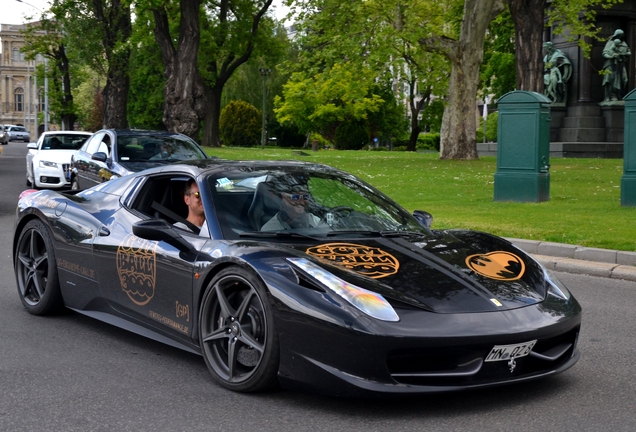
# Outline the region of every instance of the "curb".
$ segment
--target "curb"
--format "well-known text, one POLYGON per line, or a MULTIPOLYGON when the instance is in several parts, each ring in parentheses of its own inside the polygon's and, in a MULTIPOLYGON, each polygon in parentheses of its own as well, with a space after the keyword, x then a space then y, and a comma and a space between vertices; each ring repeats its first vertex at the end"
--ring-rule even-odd
POLYGON ((636 282, 636 252, 619 251, 547 242, 508 238, 513 244, 531 255, 548 269, 562 272, 595 276, 636 282))

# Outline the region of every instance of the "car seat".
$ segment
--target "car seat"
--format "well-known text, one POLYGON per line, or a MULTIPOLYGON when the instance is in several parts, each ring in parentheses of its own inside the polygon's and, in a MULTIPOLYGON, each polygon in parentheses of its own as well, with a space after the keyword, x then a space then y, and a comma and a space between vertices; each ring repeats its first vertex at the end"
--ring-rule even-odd
POLYGON ((272 191, 269 184, 265 182, 261 182, 257 186, 248 212, 248 216, 255 230, 257 231, 273 217, 274 217, 279 210, 281 205, 281 200, 280 196, 272 191))

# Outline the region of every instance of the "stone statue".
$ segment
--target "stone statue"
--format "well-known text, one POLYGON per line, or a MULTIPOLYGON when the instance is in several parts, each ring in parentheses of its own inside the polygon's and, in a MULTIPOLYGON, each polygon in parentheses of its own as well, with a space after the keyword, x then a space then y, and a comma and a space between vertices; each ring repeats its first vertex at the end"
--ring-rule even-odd
POLYGON ((544 94, 551 100, 553 105, 558 105, 565 106, 567 99, 567 83, 571 76, 572 72, 572 64, 562 51, 554 47, 553 43, 548 41, 543 44, 546 54, 543 60, 544 64, 544 94))
POLYGON ((614 34, 606 44, 602 53, 605 60, 603 67, 603 84, 605 95, 603 102, 613 102, 622 100, 625 93, 628 81, 628 75, 626 66, 628 62, 628 58, 631 54, 629 47, 624 41, 624 31, 617 29, 614 34))

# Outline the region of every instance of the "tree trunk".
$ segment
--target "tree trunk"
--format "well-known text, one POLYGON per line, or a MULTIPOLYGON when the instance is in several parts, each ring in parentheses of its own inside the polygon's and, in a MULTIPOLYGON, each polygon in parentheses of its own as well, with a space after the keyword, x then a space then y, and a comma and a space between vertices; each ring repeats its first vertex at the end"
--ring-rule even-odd
POLYGON ((451 62, 452 67, 449 84, 448 102, 443 116, 440 136, 440 159, 450 159, 469 160, 478 158, 476 147, 477 111, 476 103, 479 78, 479 68, 483 58, 483 50, 486 31, 490 23, 504 8, 504 4, 499 0, 464 0, 464 11, 459 40, 452 44, 446 43, 446 49, 438 51, 447 55, 451 62))
POLYGON ((220 123, 221 101, 223 85, 218 85, 207 88, 205 94, 206 98, 206 106, 204 122, 203 139, 203 145, 215 147, 220 147, 221 143, 220 134, 220 123))
POLYGON ((130 3, 119 0, 107 1, 103 0, 91 0, 92 10, 103 29, 103 44, 108 65, 107 76, 107 82, 103 91, 103 103, 104 111, 103 128, 127 128, 127 104, 129 85, 129 77, 128 72, 130 56, 130 50, 128 44, 132 31, 130 3))
POLYGON ((129 78, 127 70, 123 70, 118 67, 110 66, 107 75, 107 82, 103 91, 104 116, 103 121, 103 128, 124 129, 128 127, 127 116, 127 103, 129 84, 129 78))
POLYGON ((197 140, 200 128, 199 119, 203 117, 205 108, 204 90, 197 63, 197 56, 200 43, 200 29, 199 25, 200 7, 200 0, 181 0, 180 5, 181 15, 178 44, 176 50, 170 33, 167 12, 163 10, 152 10, 155 17, 155 38, 160 47, 164 66, 164 75, 166 79, 166 84, 164 92, 164 107, 163 122, 168 130, 185 134, 197 140))
POLYGON ((517 90, 533 91, 542 93, 544 89, 543 74, 543 46, 542 48, 545 8, 546 0, 510 0, 509 5, 512 18, 514 23, 515 33, 516 77, 516 86, 517 90))
POLYGON ((77 119, 74 108, 74 101, 71 88, 71 82, 69 70, 69 61, 66 55, 64 45, 61 44, 55 52, 59 60, 59 66, 62 76, 62 115, 61 117, 63 130, 74 130, 75 123, 77 119))
MULTIPOLYGON (((447 159, 470 160, 478 158, 476 146, 476 130, 477 126, 476 115, 476 98, 478 86, 479 69, 481 62, 481 55, 477 58, 467 53, 460 56, 461 60, 460 64, 453 64, 449 82, 449 88, 447 104, 444 112, 440 136, 440 159, 447 159), (476 79, 471 79, 467 77, 476 77, 476 79)), ((461 51, 474 50, 470 46, 461 51)))

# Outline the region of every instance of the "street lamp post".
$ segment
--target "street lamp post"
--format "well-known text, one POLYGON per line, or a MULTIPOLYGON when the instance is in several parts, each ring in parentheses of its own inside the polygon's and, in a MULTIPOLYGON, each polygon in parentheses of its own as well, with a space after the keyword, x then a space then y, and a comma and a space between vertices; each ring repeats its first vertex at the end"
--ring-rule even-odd
POLYGON ((266 105, 267 93, 267 76, 271 74, 272 70, 268 68, 260 68, 259 70, 261 75, 263 78, 263 83, 262 118, 262 127, 261 144, 261 148, 264 149, 265 143, 267 139, 266 105))

